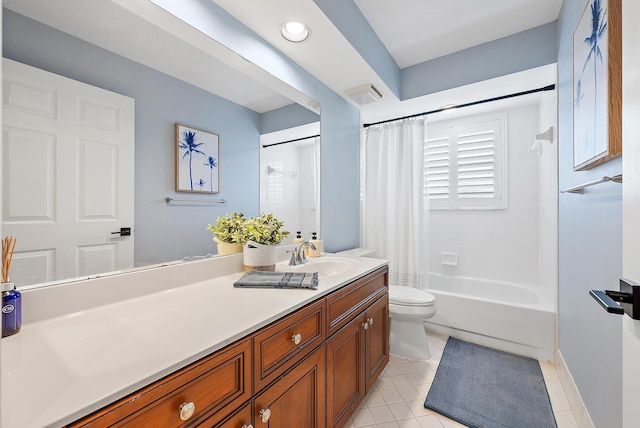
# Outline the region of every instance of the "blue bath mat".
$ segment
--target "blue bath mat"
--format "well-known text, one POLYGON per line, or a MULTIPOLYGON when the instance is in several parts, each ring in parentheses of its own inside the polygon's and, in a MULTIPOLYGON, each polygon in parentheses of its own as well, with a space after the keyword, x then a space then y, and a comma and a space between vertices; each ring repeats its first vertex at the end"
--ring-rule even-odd
POLYGON ((434 379, 427 396, 424 406, 470 427, 481 428, 558 428, 555 419, 539 364, 536 360, 466 342, 450 337, 447 342, 434 379))

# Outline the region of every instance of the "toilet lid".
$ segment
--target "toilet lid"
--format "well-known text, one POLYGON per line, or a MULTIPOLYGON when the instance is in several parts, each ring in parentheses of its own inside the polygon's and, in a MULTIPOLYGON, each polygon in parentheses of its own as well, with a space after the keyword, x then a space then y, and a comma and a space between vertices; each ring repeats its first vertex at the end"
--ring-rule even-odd
POLYGON ((392 303, 410 306, 428 306, 434 304, 435 300, 435 296, 423 290, 405 286, 399 286, 389 285, 389 298, 391 303, 392 303))

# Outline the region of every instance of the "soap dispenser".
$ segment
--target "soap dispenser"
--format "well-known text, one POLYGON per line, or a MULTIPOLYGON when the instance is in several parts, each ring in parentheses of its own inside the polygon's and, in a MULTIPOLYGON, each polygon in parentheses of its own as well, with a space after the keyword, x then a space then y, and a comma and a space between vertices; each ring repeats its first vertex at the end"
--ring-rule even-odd
POLYGON ((323 240, 317 238, 317 233, 313 231, 312 235, 312 239, 310 241, 315 247, 315 249, 313 249, 309 248, 307 255, 309 257, 315 258, 316 257, 320 257, 320 256, 324 250, 323 245, 323 240))
POLYGON ((296 237, 293 239, 293 243, 296 244, 304 242, 304 239, 302 238, 301 231, 297 231, 296 233, 296 237))

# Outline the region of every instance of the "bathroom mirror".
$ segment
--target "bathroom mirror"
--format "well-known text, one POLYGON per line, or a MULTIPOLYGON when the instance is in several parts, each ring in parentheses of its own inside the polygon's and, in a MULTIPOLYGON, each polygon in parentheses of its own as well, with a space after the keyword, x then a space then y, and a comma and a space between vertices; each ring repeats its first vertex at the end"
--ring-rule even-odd
MULTIPOLYGON (((17 165, 14 148, 31 139, 56 154, 56 139, 39 138, 47 133, 21 126, 5 124, 3 151, 3 235, 13 235, 18 240, 10 277, 20 289, 177 262, 215 254, 213 235, 205 228, 219 217, 236 210, 250 216, 260 213, 260 135, 311 123, 319 124, 319 104, 280 81, 274 83, 274 76, 258 79, 233 68, 245 60, 181 21, 148 2, 154 18, 160 15, 171 25, 156 25, 110 0, 3 0, 3 56, 7 59, 130 98, 134 107, 134 167, 132 180, 120 179, 118 185, 133 189, 133 222, 122 223, 119 216, 98 210, 114 202, 110 195, 115 185, 80 180, 75 184, 93 197, 84 205, 72 198, 76 222, 66 231, 47 232, 44 227, 58 221, 61 213, 56 197, 69 190, 55 188, 61 168, 54 156, 44 156, 42 150, 34 149, 33 155, 43 168, 19 175, 20 179, 39 180, 48 198, 36 215, 29 217, 23 203, 16 203, 17 190, 25 187, 5 175, 17 165), (176 123, 217 135, 219 139, 219 194, 202 194, 175 191, 174 181, 178 139, 175 130, 176 123), (56 247, 83 227, 91 215, 106 228, 101 238, 89 244, 69 244, 64 252, 56 247), (132 243, 131 256, 123 262, 118 261, 126 250, 118 250, 121 243, 132 243), (72 261, 70 266, 59 265, 64 257, 72 261), (16 225, 29 230, 30 236, 24 236, 16 225), (37 244, 38 236, 46 237, 48 242, 37 244), (191 36, 198 44, 186 42, 191 36), (8 132, 17 138, 7 139, 8 132)), ((24 84, 22 95, 45 94, 46 84, 24 84)), ((112 159, 101 155, 113 151, 94 150, 91 154, 105 166, 112 159)), ((84 102, 100 118, 104 106, 84 102)), ((5 78, 5 108, 12 93, 5 78)), ((91 138, 77 137, 78 146, 87 147, 91 138)), ((94 178, 95 168, 85 168, 84 175, 94 178)))
POLYGON ((317 122, 260 135, 260 211, 273 213, 278 219, 284 221, 286 229, 290 231, 290 235, 282 242, 285 244, 292 243, 299 231, 302 239, 309 240, 315 232, 319 237, 320 213, 320 184, 319 180, 320 160, 320 123, 317 122))

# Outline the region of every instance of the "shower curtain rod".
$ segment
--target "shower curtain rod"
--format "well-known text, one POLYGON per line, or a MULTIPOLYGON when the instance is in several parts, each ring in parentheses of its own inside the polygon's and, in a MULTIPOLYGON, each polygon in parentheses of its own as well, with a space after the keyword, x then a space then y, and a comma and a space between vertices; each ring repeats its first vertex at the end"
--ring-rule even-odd
POLYGON ((263 148, 284 144, 301 141, 308 139, 319 137, 320 137, 320 133, 316 135, 308 136, 309 137, 304 137, 286 141, 262 145, 263 148))
POLYGON ((365 124, 362 126, 365 128, 375 125, 401 120, 422 116, 449 110, 472 106, 485 103, 521 96, 544 91, 555 90, 555 84, 554 84, 539 88, 492 98, 465 103, 463 104, 450 106, 429 111, 392 119, 385 120, 377 122, 365 124))

